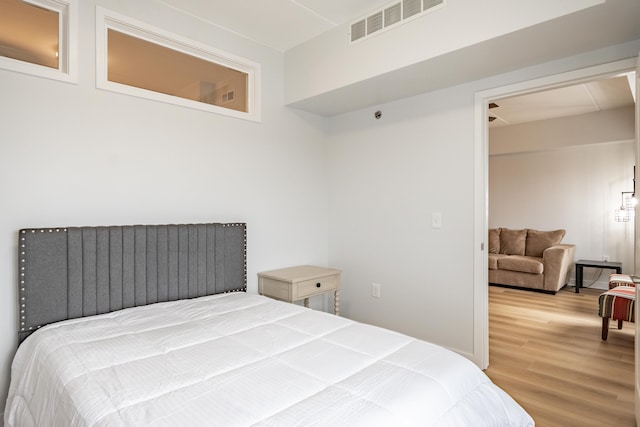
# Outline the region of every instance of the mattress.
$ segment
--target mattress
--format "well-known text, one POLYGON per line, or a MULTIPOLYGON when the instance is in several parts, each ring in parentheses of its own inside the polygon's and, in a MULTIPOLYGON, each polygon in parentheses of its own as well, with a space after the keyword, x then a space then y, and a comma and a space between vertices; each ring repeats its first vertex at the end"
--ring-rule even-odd
POLYGON ((12 366, 12 376, 5 414, 5 426, 308 426, 534 426, 533 420, 516 402, 467 359, 442 347, 391 331, 257 295, 236 292, 150 305, 56 323, 42 328, 25 340, 18 350, 12 366))

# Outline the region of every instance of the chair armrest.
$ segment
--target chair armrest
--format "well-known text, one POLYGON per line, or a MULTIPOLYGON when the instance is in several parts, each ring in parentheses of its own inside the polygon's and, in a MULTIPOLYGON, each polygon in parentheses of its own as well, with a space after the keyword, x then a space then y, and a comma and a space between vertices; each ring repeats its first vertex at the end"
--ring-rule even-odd
POLYGON ((570 270, 574 262, 575 250, 575 245, 571 244, 558 244, 545 249, 543 253, 544 275, 544 282, 543 286, 545 290, 556 291, 560 289, 568 283, 570 270))

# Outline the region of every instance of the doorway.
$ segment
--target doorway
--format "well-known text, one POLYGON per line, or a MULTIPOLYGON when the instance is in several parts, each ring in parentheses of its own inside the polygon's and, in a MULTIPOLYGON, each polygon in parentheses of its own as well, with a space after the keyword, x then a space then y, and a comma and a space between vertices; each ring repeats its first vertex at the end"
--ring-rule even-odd
MULTIPOLYGON (((575 262, 579 259, 621 262, 625 274, 633 272, 633 211, 631 195, 635 192, 633 177, 635 162, 633 73, 624 73, 561 87, 495 100, 489 104, 488 223, 489 229, 505 228, 510 229, 528 228, 543 231, 566 230, 567 234, 560 242, 576 246, 575 262)), ((591 268, 585 269, 584 286, 603 290, 608 288, 608 272, 591 268)), ((564 276, 554 283, 553 291, 557 284, 564 284, 564 276)), ((575 285, 574 274, 570 274, 570 284, 575 285)))
POLYGON ((635 70, 636 58, 597 66, 506 86, 476 93, 475 100, 475 171, 475 230, 474 238, 477 250, 474 259, 474 326, 474 353, 475 361, 483 370, 489 366, 489 345, 487 263, 485 244, 488 228, 488 171, 489 158, 488 105, 500 99, 553 89, 610 77, 635 70))

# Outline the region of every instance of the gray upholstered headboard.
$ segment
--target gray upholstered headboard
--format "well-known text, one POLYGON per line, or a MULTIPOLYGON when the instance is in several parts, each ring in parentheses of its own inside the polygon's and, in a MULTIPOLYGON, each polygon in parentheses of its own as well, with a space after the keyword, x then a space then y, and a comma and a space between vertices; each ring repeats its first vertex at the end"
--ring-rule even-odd
POLYGON ((131 307, 233 291, 246 291, 246 223, 211 224, 110 226, 106 227, 75 227, 19 230, 18 258, 20 323, 19 334, 20 343, 35 330, 47 324, 62 320, 105 313, 131 307))

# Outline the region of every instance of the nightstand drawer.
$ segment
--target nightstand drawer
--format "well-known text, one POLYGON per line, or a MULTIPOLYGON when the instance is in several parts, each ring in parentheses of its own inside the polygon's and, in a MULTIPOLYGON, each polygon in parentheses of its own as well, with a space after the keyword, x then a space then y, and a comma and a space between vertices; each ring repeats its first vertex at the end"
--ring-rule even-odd
POLYGON ((287 283, 282 281, 269 278, 261 278, 259 284, 259 292, 264 295, 267 295, 273 298, 285 301, 291 301, 291 285, 287 283))
POLYGON ((304 298, 329 291, 335 290, 338 286, 338 280, 337 275, 332 275, 334 276, 330 276, 317 279, 308 280, 299 282, 296 287, 297 295, 293 296, 298 299, 304 298))
POLYGON ((341 285, 341 270, 309 265, 298 266, 262 272, 258 273, 258 289, 260 294, 277 299, 289 302, 304 301, 304 306, 309 308, 309 297, 325 294, 333 294, 334 306, 334 313, 339 316, 339 292, 341 285))

